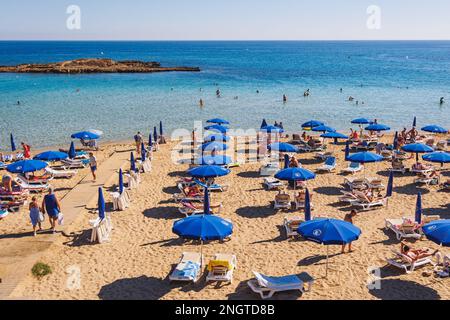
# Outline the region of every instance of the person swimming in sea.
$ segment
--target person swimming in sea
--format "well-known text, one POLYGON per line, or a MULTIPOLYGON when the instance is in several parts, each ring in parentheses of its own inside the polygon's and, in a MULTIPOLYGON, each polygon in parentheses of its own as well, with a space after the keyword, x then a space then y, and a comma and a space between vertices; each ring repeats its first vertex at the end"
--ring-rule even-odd
POLYGON ((287 97, 284 93, 283 96, 283 103, 287 103, 287 97))
POLYGON ((444 102, 444 97, 441 97, 440 100, 440 105, 444 104, 445 100, 444 102))
POLYGON ((20 105, 20 101, 17 101, 17 105, 20 105))
POLYGON ((220 98, 221 94, 220 90, 218 89, 217 88, 216 93, 217 98, 220 98))
POLYGON ((258 90, 256 90, 256 93, 259 94, 261 92, 258 90))
POLYGON ((354 99, 354 97, 350 96, 349 95, 348 101, 353 101, 354 99))

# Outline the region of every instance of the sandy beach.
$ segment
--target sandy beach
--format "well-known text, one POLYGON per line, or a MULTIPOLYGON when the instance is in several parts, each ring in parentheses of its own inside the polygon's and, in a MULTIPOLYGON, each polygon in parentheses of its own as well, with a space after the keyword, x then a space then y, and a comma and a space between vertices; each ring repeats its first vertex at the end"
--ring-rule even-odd
MULTIPOLYGON (((360 239, 354 243, 354 252, 341 254, 341 246, 330 246, 330 269, 325 279, 326 246, 299 239, 287 239, 283 227, 283 217, 304 216, 300 211, 275 211, 271 205, 277 191, 265 191, 258 173, 260 163, 249 163, 233 169, 231 174, 216 181, 230 186, 227 192, 211 194, 211 201, 224 204, 220 216, 233 221, 234 229, 231 241, 206 243, 202 248, 208 262, 215 253, 228 253, 237 255, 237 267, 232 285, 221 285, 206 282, 204 276, 196 284, 170 283, 168 276, 183 252, 200 252, 200 245, 180 240, 172 231, 173 222, 184 217, 178 211, 178 204, 172 201, 172 194, 177 192, 176 181, 185 175, 188 165, 172 163, 170 155, 177 142, 169 142, 154 153, 151 173, 142 174, 142 182, 138 188, 130 192, 132 200, 130 208, 121 212, 110 212, 114 227, 111 241, 102 245, 90 243, 89 220, 95 217, 94 208, 85 209, 68 228, 66 235, 60 234, 39 260, 49 265, 53 272, 39 280, 29 274, 11 294, 9 298, 55 299, 260 299, 247 287, 247 281, 253 277, 252 271, 277 276, 307 272, 316 279, 311 291, 302 295, 296 292, 277 293, 273 299, 330 299, 334 300, 363 299, 450 299, 448 279, 434 278, 432 265, 421 268, 410 274, 387 265, 386 258, 392 257, 391 249, 399 249, 399 243, 394 234, 384 229, 384 219, 414 216, 417 193, 422 191, 424 215, 439 215, 444 219, 450 218, 449 195, 434 186, 415 186, 413 174, 396 175, 394 182, 394 194, 387 207, 359 213, 353 222, 363 231, 360 239), (370 268, 379 268, 381 288, 372 290, 367 287, 370 268), (76 289, 69 285, 73 270, 80 270, 80 285, 76 289)), ((351 207, 337 201, 343 189, 344 176, 338 172, 349 164, 344 161, 344 146, 329 144, 327 149, 335 152, 338 164, 336 173, 319 174, 306 184, 313 195, 313 217, 330 217, 342 220, 351 207)), ((0 237, 0 244, 12 245, 16 237, 31 236, 28 211, 23 208, 19 213, 11 214, 0 222, 0 233, 7 236, 0 237)), ((89 171, 85 168, 72 180, 59 180, 52 182, 59 197, 64 197, 89 171)), ((387 185, 389 161, 366 165, 365 176, 379 176, 387 185)), ((132 143, 106 144, 98 155, 100 162, 115 150, 133 150, 132 143)), ((313 158, 313 152, 297 155, 304 168, 313 171, 323 163, 313 158)), ((438 248, 435 244, 427 240, 417 240, 412 246, 438 248)), ((39 243, 40 234, 30 244, 39 243)), ((105 192, 107 202, 111 201, 109 193, 105 192)), ((444 178, 449 176, 448 171, 443 171, 444 178)), ((387 136, 385 141, 391 141, 393 136, 387 136)), ((113 184, 104 186, 107 192, 113 184)), ((407 165, 414 163, 412 158, 407 165)))

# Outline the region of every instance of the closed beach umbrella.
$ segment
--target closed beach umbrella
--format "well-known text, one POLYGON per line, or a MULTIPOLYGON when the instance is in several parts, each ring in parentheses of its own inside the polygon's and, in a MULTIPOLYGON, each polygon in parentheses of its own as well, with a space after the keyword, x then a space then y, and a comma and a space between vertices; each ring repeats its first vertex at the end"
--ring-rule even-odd
POLYGON ((285 154, 284 157, 284 169, 290 168, 289 167, 290 162, 289 155, 285 154))
POLYGON ((65 159, 66 159, 69 157, 67 153, 63 152, 55 151, 46 151, 35 156, 33 159, 37 160, 48 161, 59 161, 65 159))
POLYGON ((326 275, 327 277, 328 269, 328 245, 343 245, 357 240, 361 234, 361 230, 351 223, 344 221, 335 219, 323 218, 319 218, 313 220, 307 221, 301 224, 298 230, 298 233, 307 240, 322 244, 327 246, 327 252, 326 275))
POLYGON ((153 144, 152 139, 152 137, 151 132, 149 135, 148 146, 151 148, 153 144))
POLYGON ((319 126, 314 127, 313 126, 312 131, 317 132, 336 132, 336 129, 333 128, 325 125, 321 125, 319 126))
POLYGON ((40 160, 21 160, 23 161, 18 161, 11 164, 6 167, 7 171, 11 173, 18 173, 22 174, 41 170, 47 167, 49 165, 45 162, 40 160))
POLYGON ((390 127, 387 126, 382 124, 378 124, 374 123, 376 124, 372 124, 366 127, 365 130, 370 131, 378 131, 376 132, 382 131, 386 131, 390 130, 390 127))
POLYGON ((223 166, 232 163, 232 159, 230 157, 223 155, 216 155, 214 156, 206 156, 202 157, 200 161, 200 165, 212 165, 223 166))
POLYGON ((395 134, 394 138, 393 145, 394 150, 397 150, 398 148, 398 131, 396 131, 395 134))
POLYGON ((391 197, 393 193, 393 186, 394 172, 392 171, 390 171, 389 179, 388 181, 386 197, 391 197))
POLYGON ((260 128, 262 129, 268 125, 265 119, 264 120, 263 118, 262 123, 260 128))
POLYGON ((204 129, 206 130, 218 132, 224 134, 226 134, 227 133, 229 129, 228 128, 221 125, 216 124, 214 125, 206 126, 204 129))
POLYGON ((157 143, 158 139, 158 135, 156 125, 154 128, 153 135, 155 143, 157 143))
POLYGON ((202 150, 205 151, 209 152, 216 151, 221 151, 229 149, 227 148, 229 147, 225 144, 214 141, 213 142, 209 142, 205 143, 202 144, 202 150))
POLYGON ((16 146, 14 140, 13 134, 11 132, 10 137, 11 150, 12 152, 16 151, 16 146))
POLYGON ((104 220, 106 212, 106 207, 104 198, 102 189, 100 186, 98 189, 98 204, 99 218, 104 220))
POLYGON ((219 134, 213 134, 208 136, 203 140, 206 142, 220 141, 221 142, 228 142, 230 139, 230 137, 225 135, 219 134))
POLYGON ((146 151, 144 143, 142 143, 141 146, 141 160, 143 163, 146 159, 146 151))
POLYGON ((402 150, 406 152, 415 153, 416 153, 416 161, 420 160, 419 159, 418 153, 430 153, 434 151, 435 150, 431 147, 421 143, 414 143, 412 144, 408 144, 402 147, 402 150))
POLYGON ((429 153, 422 156, 423 160, 424 160, 429 162, 440 163, 442 167, 444 164, 445 163, 450 163, 450 153, 446 152, 431 152, 433 153, 429 153))
POLYGON ((305 221, 310 221, 311 219, 311 210, 310 195, 309 190, 310 189, 306 188, 305 195, 305 221))
POLYGON ((347 161, 355 162, 364 164, 365 163, 378 162, 383 160, 383 157, 374 153, 370 152, 360 152, 349 156, 348 157, 347 161))
POLYGON ((307 169, 295 167, 294 168, 290 168, 284 169, 278 172, 275 176, 276 179, 288 181, 303 181, 310 180, 315 178, 315 174, 307 169))
POLYGON ((426 132, 442 134, 446 134, 448 131, 448 130, 440 126, 436 125, 430 125, 423 127, 421 130, 426 132))
POLYGON ((72 139, 76 139, 91 140, 95 140, 100 138, 100 135, 97 134, 89 131, 83 131, 72 134, 71 137, 72 139))
POLYGON ((324 125, 324 123, 320 121, 314 120, 310 120, 310 121, 303 123, 301 127, 306 130, 311 129, 318 126, 324 125))
POLYGON ((68 154, 70 159, 74 159, 76 156, 75 146, 73 140, 70 145, 69 152, 68 154))
POLYGON ((211 123, 220 125, 227 124, 227 125, 231 123, 230 122, 224 119, 218 118, 213 118, 215 119, 211 119, 206 121, 207 123, 211 123))
POLYGON ((119 169, 119 193, 122 194, 123 194, 124 190, 124 186, 123 175, 122 169, 119 169))
POLYGON ((261 132, 272 133, 283 133, 284 131, 284 129, 270 125, 269 125, 260 129, 261 132))
POLYGON ((417 117, 415 116, 413 120, 413 127, 416 127, 417 123, 417 117))
POLYGON ((415 213, 415 222, 418 222, 416 223, 421 224, 422 216, 422 196, 420 192, 419 192, 417 197, 415 213))
POLYGON ((348 159, 350 154, 350 150, 349 141, 346 142, 345 155, 345 161, 349 161, 348 159))
POLYGON ((450 246, 450 220, 438 220, 425 225, 422 228, 423 232, 428 239, 434 242, 439 245, 446 246, 446 247, 450 246))
POLYGON ((219 166, 213 165, 204 165, 206 166, 202 166, 194 168, 188 170, 188 174, 195 178, 212 178, 224 176, 229 174, 231 171, 228 169, 223 168, 219 166))
POLYGON ((163 125, 162 121, 160 121, 159 126, 159 130, 160 136, 163 136, 163 125))
POLYGON ((363 125, 364 124, 369 124, 372 122, 366 118, 356 118, 358 119, 354 119, 350 122, 353 124, 363 125))
POLYGON ((279 143, 273 143, 268 146, 268 149, 272 151, 275 151, 289 153, 294 153, 298 152, 298 147, 288 143, 284 143, 283 142, 279 143))
POLYGON ((132 171, 136 172, 136 168, 134 154, 132 151, 130 154, 130 171, 132 171))

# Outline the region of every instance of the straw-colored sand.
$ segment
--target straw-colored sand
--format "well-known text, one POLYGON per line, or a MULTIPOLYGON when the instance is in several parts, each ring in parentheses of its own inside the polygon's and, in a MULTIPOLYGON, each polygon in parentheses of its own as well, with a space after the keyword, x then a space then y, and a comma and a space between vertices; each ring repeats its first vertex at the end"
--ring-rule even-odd
MULTIPOLYGON (((203 250, 209 260, 214 253, 231 253, 237 255, 238 265, 232 285, 207 284, 203 277, 197 284, 169 283, 168 276, 183 251, 200 251, 200 245, 184 243, 171 232, 173 222, 183 216, 178 212, 176 203, 170 201, 175 190, 175 183, 188 166, 172 163, 169 156, 172 145, 165 145, 154 154, 153 171, 142 176, 143 181, 139 188, 131 192, 133 203, 127 211, 112 213, 114 228, 111 242, 103 245, 88 243, 90 234, 88 222, 95 214, 85 211, 70 228, 73 233, 71 237, 61 236, 41 260, 51 266, 53 273, 39 280, 29 276, 14 292, 13 297, 26 297, 36 299, 259 299, 258 295, 251 292, 246 283, 252 276, 252 270, 273 276, 308 272, 316 279, 311 292, 301 296, 295 292, 276 294, 274 299, 450 299, 449 279, 438 279, 431 275, 433 267, 428 266, 409 274, 387 266, 385 259, 391 256, 391 249, 399 249, 399 243, 392 234, 384 230, 384 219, 413 215, 417 192, 423 192, 424 214, 437 214, 444 218, 450 218, 449 197, 448 193, 438 191, 436 187, 415 187, 413 175, 395 177, 394 197, 389 200, 389 207, 360 213, 354 221, 363 231, 360 240, 354 243, 354 252, 342 255, 339 246, 330 246, 330 272, 325 280, 325 246, 300 240, 287 240, 282 225, 284 216, 303 216, 300 212, 276 212, 270 207, 276 193, 262 189, 262 179, 257 173, 260 164, 248 164, 232 169, 232 174, 217 181, 231 186, 227 192, 212 194, 212 201, 224 203, 223 217, 232 220, 235 229, 231 241, 223 243, 215 242, 205 245, 203 250), (369 267, 381 268, 381 289, 369 290, 367 285, 369 267), (67 285, 73 278, 78 267, 81 272, 80 288, 75 288, 67 285)), ((338 173, 347 164, 343 158, 343 146, 329 146, 338 153, 338 171, 332 174, 320 174, 307 184, 314 195, 315 216, 324 216, 342 219, 349 208, 337 202, 344 177, 338 173)), ((29 232, 28 212, 23 211, 0 222, 0 234, 29 232)), ((366 176, 380 175, 386 185, 388 162, 367 165, 366 176)), ((303 166, 313 171, 319 164, 311 154, 300 154, 303 166)), ((76 179, 68 182, 57 181, 60 195, 76 183, 76 179)), ((437 248, 435 244, 425 240, 415 242, 413 246, 437 248)))

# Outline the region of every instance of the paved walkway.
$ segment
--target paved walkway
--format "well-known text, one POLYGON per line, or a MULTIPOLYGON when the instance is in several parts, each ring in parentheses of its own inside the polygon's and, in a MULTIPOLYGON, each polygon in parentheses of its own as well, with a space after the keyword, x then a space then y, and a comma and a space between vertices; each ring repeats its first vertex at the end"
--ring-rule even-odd
MULTIPOLYGON (((0 284, 0 300, 7 299, 18 285, 30 272, 32 267, 61 234, 40 234, 36 237, 32 237, 30 233, 0 235, 0 274, 2 277, 0 284)), ((77 185, 61 199, 61 210, 64 214, 64 226, 63 231, 69 228, 71 223, 75 220, 82 210, 96 206, 96 201, 98 193, 98 187, 104 185, 109 186, 118 179, 116 171, 120 168, 124 168, 128 161, 129 152, 115 152, 112 156, 105 160, 99 167, 97 173, 97 181, 93 184, 91 174, 85 176, 81 182, 77 185)))

